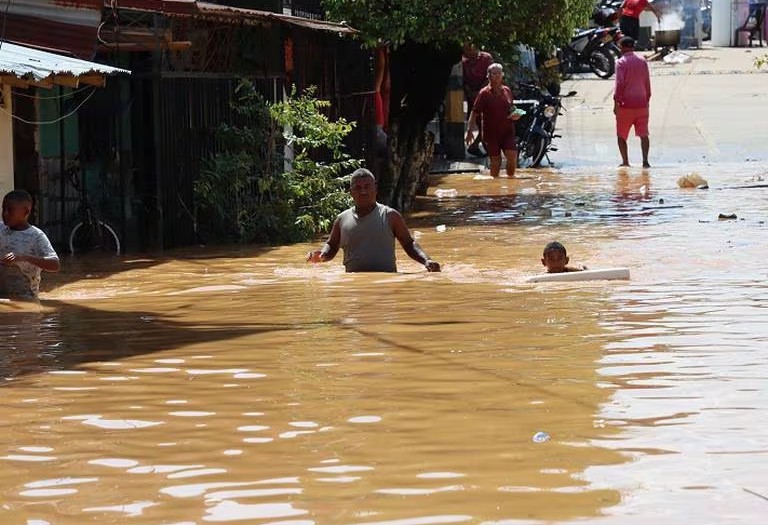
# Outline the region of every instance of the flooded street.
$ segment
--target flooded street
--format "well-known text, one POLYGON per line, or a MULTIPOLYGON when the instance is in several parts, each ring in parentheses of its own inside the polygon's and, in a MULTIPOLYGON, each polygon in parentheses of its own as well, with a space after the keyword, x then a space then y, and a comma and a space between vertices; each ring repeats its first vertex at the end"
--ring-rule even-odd
POLYGON ((600 167, 520 172, 521 180, 474 180, 473 174, 436 177, 433 189, 457 189, 456 198, 423 200, 408 223, 430 255, 444 266, 442 274, 428 274, 398 251, 399 275, 344 274, 339 259, 321 266, 306 266, 302 257, 315 243, 275 248, 199 249, 167 254, 166 259, 64 260, 65 273, 48 278, 41 311, 0 303, 5 336, 0 344, 3 442, 0 451, 0 522, 11 525, 267 523, 278 524, 529 524, 586 521, 599 524, 692 523, 755 524, 768 510, 767 382, 766 188, 755 188, 768 173, 763 162, 738 165, 662 166, 647 172, 600 167), (525 284, 525 277, 539 272, 542 246, 555 238, 567 246, 572 263, 594 268, 628 266, 633 274, 630 282, 525 284), (694 169, 710 182, 710 190, 679 190, 675 180, 694 169), (718 213, 737 213, 738 220, 718 220, 718 213))

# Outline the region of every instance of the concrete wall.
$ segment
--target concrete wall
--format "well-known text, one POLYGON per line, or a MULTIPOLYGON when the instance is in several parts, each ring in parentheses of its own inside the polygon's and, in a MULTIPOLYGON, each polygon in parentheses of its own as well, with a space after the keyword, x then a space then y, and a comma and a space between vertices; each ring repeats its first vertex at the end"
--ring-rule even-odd
POLYGON ((0 198, 8 192, 14 189, 14 171, 13 148, 13 121, 11 116, 12 112, 12 98, 10 86, 0 84, 0 89, 2 92, 1 102, 2 106, 2 111, 0 111, 0 198))

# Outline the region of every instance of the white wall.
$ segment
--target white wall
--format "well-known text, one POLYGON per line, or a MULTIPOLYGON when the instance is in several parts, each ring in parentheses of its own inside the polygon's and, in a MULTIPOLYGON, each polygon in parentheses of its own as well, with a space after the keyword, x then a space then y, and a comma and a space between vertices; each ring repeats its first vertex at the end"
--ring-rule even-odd
POLYGON ((711 35, 711 42, 713 46, 720 47, 725 47, 730 46, 733 37, 732 24, 732 0, 712 0, 711 16, 712 20, 711 35))
POLYGON ((0 84, 0 89, 3 93, 2 100, 2 111, 0 111, 0 198, 8 192, 14 189, 13 137, 12 112, 12 103, 11 90, 10 86, 0 84))

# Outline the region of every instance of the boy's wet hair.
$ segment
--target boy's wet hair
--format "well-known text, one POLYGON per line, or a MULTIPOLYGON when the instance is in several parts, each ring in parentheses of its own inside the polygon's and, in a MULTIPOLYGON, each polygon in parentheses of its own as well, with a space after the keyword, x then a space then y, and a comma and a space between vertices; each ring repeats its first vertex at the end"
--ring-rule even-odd
POLYGON ((620 46, 629 48, 634 49, 635 47, 635 43, 636 43, 635 39, 629 36, 624 36, 620 41, 620 46))
POLYGON ((555 251, 561 252, 564 257, 567 256, 567 252, 565 246, 559 242, 554 241, 547 244, 543 250, 543 254, 546 255, 548 252, 555 251))
POLYGON ((25 190, 14 190, 9 192, 5 195, 3 200, 6 201, 18 203, 28 203, 31 207, 33 203, 33 199, 29 192, 25 190))
POLYGON ((377 180, 370 170, 364 168, 360 168, 355 170, 350 177, 350 185, 356 180, 362 178, 369 177, 375 181, 377 180))

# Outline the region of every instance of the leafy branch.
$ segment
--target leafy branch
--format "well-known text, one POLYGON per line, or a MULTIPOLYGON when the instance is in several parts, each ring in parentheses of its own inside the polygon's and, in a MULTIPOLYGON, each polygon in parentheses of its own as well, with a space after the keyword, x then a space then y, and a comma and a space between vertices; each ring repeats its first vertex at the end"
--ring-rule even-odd
POLYGON ((286 101, 271 105, 267 104, 248 81, 242 80, 236 89, 233 109, 240 122, 220 125, 214 134, 221 151, 206 161, 206 167, 194 185, 197 203, 208 218, 210 233, 224 240, 272 242, 280 242, 304 240, 329 229, 336 214, 350 204, 345 188, 346 174, 362 164, 344 152, 344 139, 352 131, 354 124, 342 119, 332 121, 323 113, 330 108, 330 103, 314 98, 315 91, 312 87, 299 96, 294 88, 286 101), (284 145, 293 153, 286 159, 282 151, 284 145))

